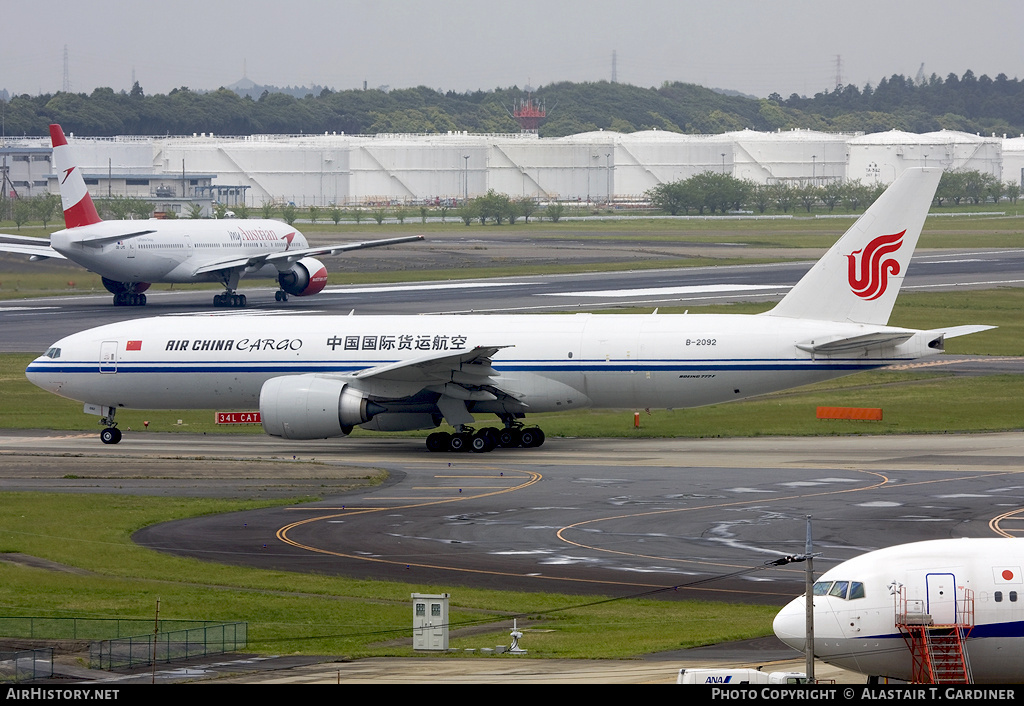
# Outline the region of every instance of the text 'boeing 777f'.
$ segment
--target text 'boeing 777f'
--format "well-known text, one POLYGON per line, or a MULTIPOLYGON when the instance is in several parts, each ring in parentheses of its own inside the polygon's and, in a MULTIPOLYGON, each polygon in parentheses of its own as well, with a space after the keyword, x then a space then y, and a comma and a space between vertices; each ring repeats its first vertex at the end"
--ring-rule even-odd
POLYGON ((70 260, 101 276, 104 287, 113 294, 115 306, 145 306, 145 292, 152 283, 221 283, 226 291, 213 297, 214 306, 245 307, 247 296, 235 292, 242 277, 272 278, 278 281, 277 301, 287 301, 287 296, 307 296, 319 293, 327 283, 327 269, 316 257, 349 251, 423 240, 422 235, 312 247, 297 229, 280 221, 249 219, 203 220, 101 220, 60 125, 50 125, 55 169, 59 180, 66 228, 52 234, 48 243, 32 237, 0 234, 0 238, 16 242, 0 242, 0 252, 27 254, 34 260, 53 258, 70 260))
MULTIPOLYGON (((917 542, 876 550, 842 563, 823 574, 813 585, 813 638, 815 659, 871 676, 918 683, 1020 683, 1024 676, 1024 538, 964 538, 917 542)), ((805 597, 790 602, 774 619, 774 631, 781 641, 803 652, 807 642, 805 597)))
POLYGON ((260 409, 266 432, 293 440, 345 436, 356 426, 380 431, 436 428, 446 420, 457 433, 434 432, 426 442, 431 450, 540 445, 544 433, 521 423, 527 413, 594 407, 623 408, 683 408, 740 399, 941 353, 945 338, 985 330, 989 326, 963 326, 921 331, 886 325, 938 183, 939 169, 912 169, 901 176, 772 310, 760 315, 434 315, 430 316, 220 317, 152 318, 97 327, 62 339, 28 366, 27 375, 39 387, 82 402, 105 421, 104 441, 121 438, 113 422, 116 409, 260 409), (473 429, 474 415, 495 414, 504 428, 473 429))

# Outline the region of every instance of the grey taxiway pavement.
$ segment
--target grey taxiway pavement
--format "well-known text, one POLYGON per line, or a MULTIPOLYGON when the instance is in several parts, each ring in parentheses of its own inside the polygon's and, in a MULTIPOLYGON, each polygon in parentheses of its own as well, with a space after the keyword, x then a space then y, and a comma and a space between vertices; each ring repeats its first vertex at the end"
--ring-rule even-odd
POLYGON ((228 563, 446 585, 625 596, 640 594, 782 604, 803 591, 802 566, 769 566, 775 559, 803 551, 805 517, 812 517, 819 570, 873 548, 923 539, 1013 534, 1018 511, 1024 506, 1024 433, 999 434, 722 439, 551 439, 540 449, 497 450, 489 454, 430 454, 417 439, 357 438, 297 445, 266 437, 226 437, 136 432, 116 447, 103 447, 91 433, 11 432, 0 438, 0 489, 253 497, 317 497, 317 501, 158 525, 138 532, 135 541, 161 551, 228 563), (379 485, 360 485, 366 478, 383 478, 379 485))

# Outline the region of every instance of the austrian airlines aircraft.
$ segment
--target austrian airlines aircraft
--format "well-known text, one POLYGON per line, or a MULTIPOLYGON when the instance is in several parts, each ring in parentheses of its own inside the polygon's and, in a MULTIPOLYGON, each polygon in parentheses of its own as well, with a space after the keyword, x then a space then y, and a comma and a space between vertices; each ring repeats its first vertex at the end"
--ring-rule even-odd
POLYGON ((293 440, 345 436, 356 426, 380 431, 436 428, 446 420, 457 433, 435 432, 426 441, 431 450, 539 445, 544 437, 538 428, 522 428, 525 413, 596 407, 682 408, 735 400, 941 353, 944 339, 992 328, 966 325, 920 332, 886 325, 940 177, 939 169, 912 169, 901 175, 772 311, 758 315, 520 315, 345 316, 272 318, 230 317, 152 318, 102 326, 61 339, 26 368, 29 379, 42 388, 83 402, 106 423, 102 438, 110 444, 121 437, 113 422, 115 409, 251 409, 258 404, 266 432, 293 440), (474 414, 495 414, 504 426, 473 431, 474 414))
POLYGON ((38 238, 5 234, 0 236, 18 243, 0 243, 0 251, 27 254, 34 260, 50 258, 68 259, 101 276, 104 287, 114 295, 114 305, 145 306, 145 292, 152 283, 184 283, 215 282, 224 285, 225 292, 213 297, 214 306, 244 307, 247 296, 235 293, 241 277, 276 278, 281 289, 276 293, 276 301, 287 301, 288 295, 305 296, 319 293, 327 284, 327 270, 315 256, 422 240, 420 235, 312 248, 297 229, 279 221, 254 219, 101 221, 60 125, 50 125, 55 168, 59 178, 66 229, 53 233, 48 244, 41 245, 38 238))
MULTIPOLYGON (((871 676, 918 682, 1020 683, 1024 678, 1024 538, 965 538, 916 542, 869 552, 828 570, 813 584, 814 656, 822 661, 871 676)), ((775 635, 793 648, 803 651, 807 642, 805 597, 790 602, 774 619, 775 635)))

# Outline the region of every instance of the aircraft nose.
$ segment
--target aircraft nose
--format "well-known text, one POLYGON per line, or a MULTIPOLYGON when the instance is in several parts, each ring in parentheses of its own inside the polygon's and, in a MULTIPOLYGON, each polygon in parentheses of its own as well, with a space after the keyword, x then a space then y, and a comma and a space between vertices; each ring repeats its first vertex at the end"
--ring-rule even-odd
POLYGON ((805 602, 803 596, 787 604, 776 616, 773 622, 773 629, 777 637, 783 642, 794 649, 803 651, 806 640, 805 602))

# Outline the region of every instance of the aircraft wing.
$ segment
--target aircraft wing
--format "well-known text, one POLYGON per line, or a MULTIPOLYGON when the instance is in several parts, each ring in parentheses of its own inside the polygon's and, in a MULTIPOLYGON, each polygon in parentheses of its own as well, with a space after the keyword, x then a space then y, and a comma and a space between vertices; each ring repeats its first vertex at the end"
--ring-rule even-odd
POLYGON ((7 238, 14 238, 20 241, 16 243, 9 243, 0 241, 0 252, 30 255, 32 259, 45 259, 49 258, 62 259, 67 258, 51 248, 48 241, 40 238, 35 238, 24 236, 14 236, 0 233, 0 237, 7 238), (35 243, 36 244, 29 244, 29 240, 35 243))
POLYGON ((424 236, 420 235, 404 236, 395 238, 383 239, 325 246, 316 248, 307 248, 299 250, 290 250, 272 254, 267 259, 268 263, 283 260, 291 262, 308 256, 331 255, 354 250, 393 245, 424 240, 424 236))
POLYGON ((509 346, 479 346, 470 350, 456 353, 435 353, 420 358, 392 363, 363 370, 346 377, 356 387, 371 395, 387 398, 409 397, 423 391, 433 392, 460 400, 487 401, 515 395, 496 386, 494 378, 500 375, 492 366, 492 358, 499 350, 509 346))
POLYGON ((201 274, 230 269, 247 269, 256 270, 265 264, 288 263, 294 262, 303 258, 321 255, 331 255, 347 251, 392 245, 424 240, 422 235, 393 238, 325 246, 316 248, 308 248, 275 252, 270 252, 244 257, 227 259, 206 264, 202 267, 197 269, 194 274, 201 274))

